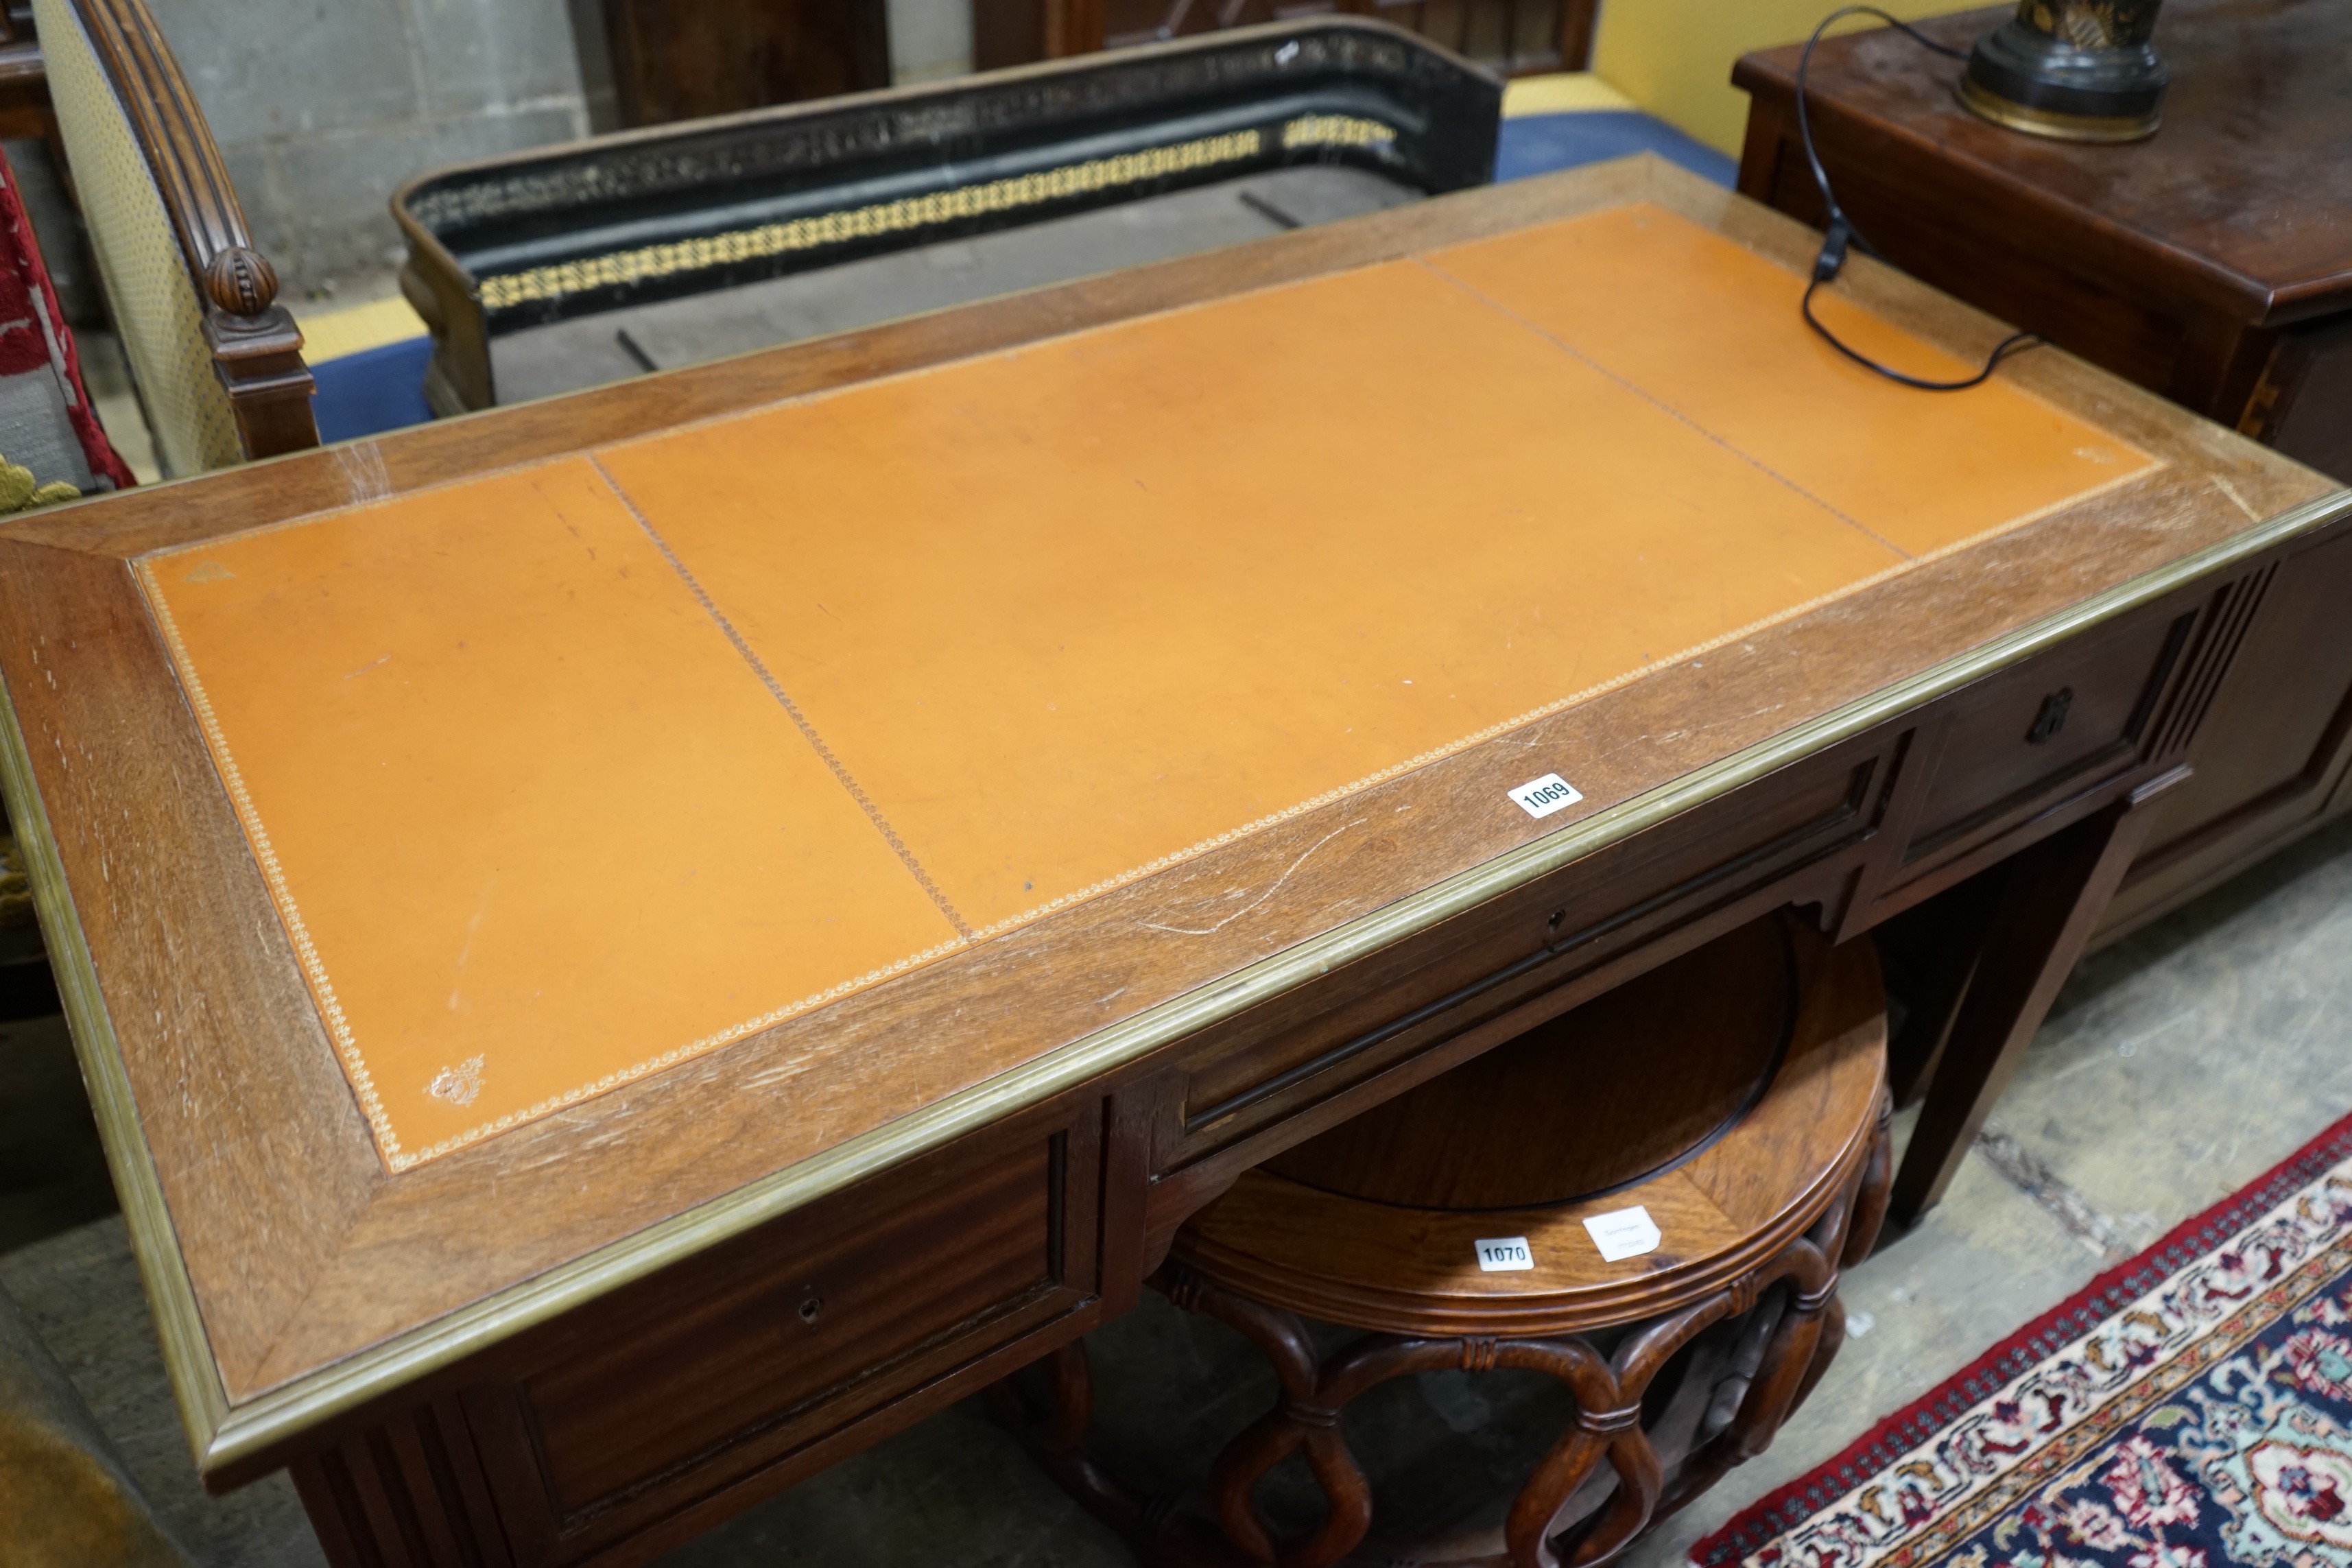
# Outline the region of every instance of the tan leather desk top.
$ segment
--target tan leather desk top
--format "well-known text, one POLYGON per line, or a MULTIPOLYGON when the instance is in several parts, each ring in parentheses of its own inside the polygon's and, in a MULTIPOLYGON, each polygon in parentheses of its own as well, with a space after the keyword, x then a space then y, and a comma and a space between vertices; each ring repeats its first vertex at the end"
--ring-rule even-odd
MULTIPOLYGON (((1801 325, 1789 271, 1658 206, 1636 204, 886 379, 447 487, 144 557, 140 576, 386 1161, 398 1170, 649 1072, 1683 658, 2147 471, 2153 459, 1999 379, 1963 396, 1900 394, 1837 358, 1801 325)), ((1944 354, 1832 300, 1837 325, 1871 352, 1938 374, 1959 368, 1944 354)))

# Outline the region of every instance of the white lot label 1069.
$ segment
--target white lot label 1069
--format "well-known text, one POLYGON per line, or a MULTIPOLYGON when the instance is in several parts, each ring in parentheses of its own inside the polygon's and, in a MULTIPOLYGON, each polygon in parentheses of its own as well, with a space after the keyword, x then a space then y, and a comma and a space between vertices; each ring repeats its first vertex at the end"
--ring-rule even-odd
POLYGON ((1509 797, 1532 817, 1542 818, 1576 803, 1583 798, 1580 792, 1555 773, 1548 774, 1509 791, 1509 797))
POLYGON ((1605 1261, 1614 1262, 1646 1254, 1659 1247, 1663 1235, 1643 1206, 1637 1206, 1588 1217, 1582 1223, 1605 1261))
POLYGON ((1531 1251, 1526 1237, 1478 1239, 1473 1244, 1481 1271, 1503 1271, 1531 1270, 1534 1267, 1531 1251))

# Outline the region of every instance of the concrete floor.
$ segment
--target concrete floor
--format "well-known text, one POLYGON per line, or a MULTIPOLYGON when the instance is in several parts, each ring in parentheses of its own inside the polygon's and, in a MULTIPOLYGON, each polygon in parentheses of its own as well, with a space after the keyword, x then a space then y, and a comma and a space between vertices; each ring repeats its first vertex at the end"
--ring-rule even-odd
MULTIPOLYGON (((1944 1205, 1846 1278, 1852 1338, 1831 1375, 1771 1450, 1634 1548, 1631 1568, 1660 1568, 1753 1498, 1794 1477, 2164 1229, 2248 1183, 2352 1108, 2352 822, 2306 842, 2083 964, 1944 1205)), ((0 1278, 43 1334, 176 1536, 197 1562, 226 1568, 291 1568, 321 1561, 282 1476, 217 1500, 196 1489, 119 1217, 87 1218, 90 1173, 69 1104, 48 1116, 23 1112, 28 1099, 58 1093, 63 1030, 41 1020, 1 1027, 0 1127, 0 1184, 16 1184, 56 1160, 55 1202, 1 1194, 0 1278)), ((1115 1539, 1058 1493, 975 1407, 953 1408, 663 1558, 663 1568, 895 1568, 916 1563, 997 1568, 1125 1568, 1131 1561, 1115 1539)), ((1264 1401, 1232 1337, 1154 1302, 1097 1336, 1097 1365, 1119 1446, 1174 1466, 1203 1452, 1264 1401)), ((1394 1385, 1370 1447, 1407 1483, 1415 1511, 1490 1510, 1556 1417, 1540 1391, 1455 1374, 1394 1385)))

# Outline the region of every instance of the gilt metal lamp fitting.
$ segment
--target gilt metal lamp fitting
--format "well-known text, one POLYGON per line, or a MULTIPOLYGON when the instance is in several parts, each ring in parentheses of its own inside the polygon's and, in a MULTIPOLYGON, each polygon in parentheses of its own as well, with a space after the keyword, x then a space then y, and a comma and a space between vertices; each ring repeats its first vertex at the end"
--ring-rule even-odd
POLYGON ((1977 42, 1957 90, 1962 104, 1982 117, 2021 132, 2063 140, 2112 142, 2139 140, 2158 129, 2168 72, 2150 42, 2161 0, 2021 0, 2016 16, 1977 42))

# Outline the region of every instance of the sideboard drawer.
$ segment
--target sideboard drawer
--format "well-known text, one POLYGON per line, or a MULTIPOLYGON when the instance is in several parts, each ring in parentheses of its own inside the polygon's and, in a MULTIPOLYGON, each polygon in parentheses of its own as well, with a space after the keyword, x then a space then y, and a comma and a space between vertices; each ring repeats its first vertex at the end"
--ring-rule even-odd
POLYGON ((1093 1195, 1099 1184, 1099 1111, 1046 1134, 972 1152, 956 1147, 794 1213, 666 1274, 635 1286, 535 1337, 511 1374, 466 1398, 491 1468, 499 1511, 523 1565, 576 1561, 689 1508, 714 1491, 766 1470, 1095 1300, 1093 1195))
POLYGON ((2137 764, 2146 729, 2186 644, 2195 616, 2187 612, 2174 616, 2139 616, 2076 638, 1964 689, 1950 700, 1936 766, 1903 857, 1906 877, 2137 764))

